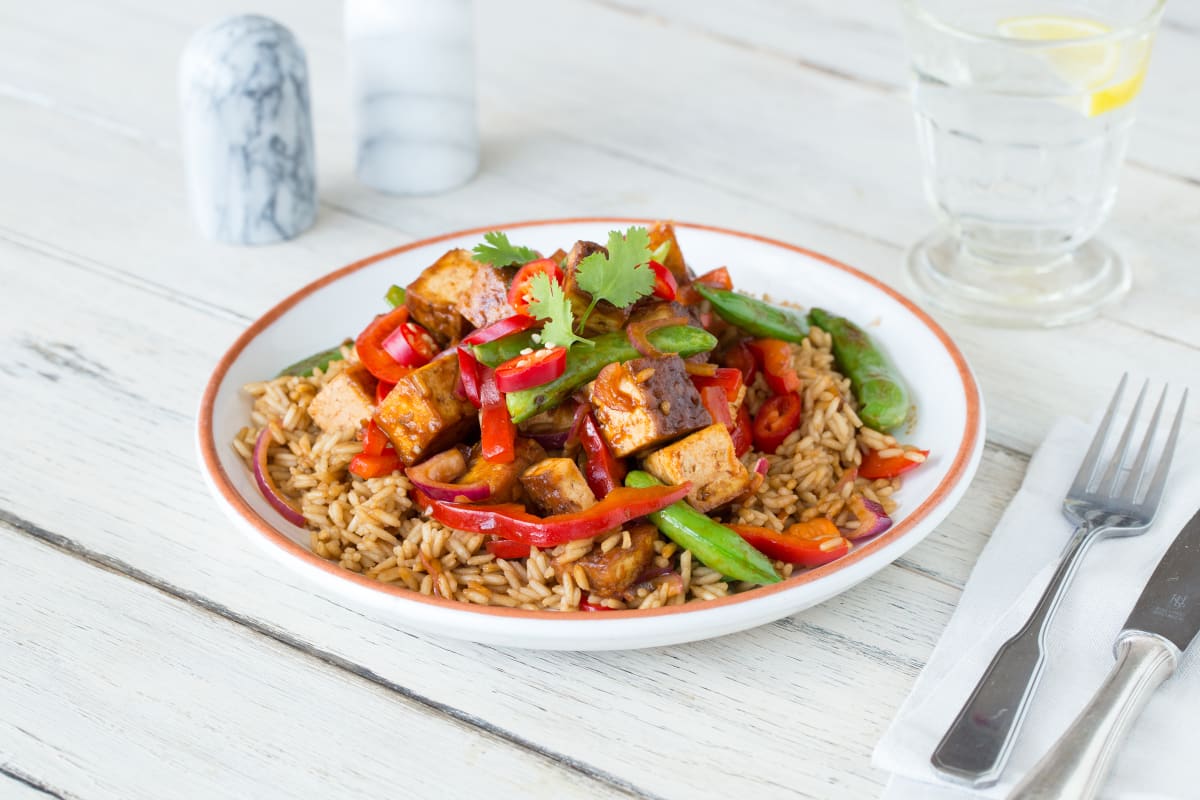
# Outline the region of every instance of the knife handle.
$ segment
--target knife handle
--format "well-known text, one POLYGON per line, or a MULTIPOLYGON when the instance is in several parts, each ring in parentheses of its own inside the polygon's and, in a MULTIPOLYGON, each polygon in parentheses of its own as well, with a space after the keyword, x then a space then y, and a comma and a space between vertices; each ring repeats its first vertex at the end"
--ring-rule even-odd
POLYGON ((1118 746, 1156 688, 1174 672, 1180 655, 1179 650, 1171 643, 1155 635, 1133 631, 1119 637, 1116 649, 1117 662, 1097 693, 1048 752, 1009 796, 1009 800, 1087 800, 1094 797, 1107 775, 1118 746))

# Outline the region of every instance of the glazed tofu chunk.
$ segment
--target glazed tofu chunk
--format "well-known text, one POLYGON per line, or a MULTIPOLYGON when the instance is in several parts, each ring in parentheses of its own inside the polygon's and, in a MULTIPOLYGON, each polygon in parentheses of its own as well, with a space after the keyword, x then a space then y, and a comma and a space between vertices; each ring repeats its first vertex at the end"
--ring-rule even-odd
MULTIPOLYGON (((601 252, 607 255, 607 249, 597 243, 586 241, 578 241, 567 254, 564 269, 565 276, 563 288, 577 319, 581 319, 591 303, 592 296, 577 285, 576 278, 576 270, 580 262, 592 253, 601 252)), ((585 336, 593 336, 621 329, 629 318, 629 309, 617 308, 607 301, 602 300, 595 307, 585 321, 583 332, 585 336)))
POLYGON ((458 443, 477 423, 476 408, 468 401, 454 396, 458 377, 458 358, 452 353, 439 357, 402 378, 382 402, 375 417, 376 421, 390 439, 404 464, 409 465, 458 443))
POLYGON ((691 279, 671 223, 659 221, 655 223, 649 230, 650 248, 654 250, 661 246, 664 242, 670 242, 671 246, 663 264, 673 275, 679 283, 686 283, 691 279))
POLYGON ((588 388, 589 399, 602 435, 615 455, 624 457, 648 450, 712 424, 713 420, 702 404, 700 396, 687 375, 683 361, 677 354, 662 358, 645 358, 607 365, 588 388))
POLYGON ((543 459, 526 470, 520 479, 526 493, 545 515, 551 515, 583 511, 595 504, 596 499, 574 460, 564 457, 543 459))
POLYGON ((727 429, 722 423, 715 423, 681 440, 649 454, 644 460, 645 469, 664 483, 675 485, 688 481, 692 481, 692 488, 686 499, 698 511, 707 512, 733 500, 745 491, 750 482, 750 474, 736 456, 733 442, 727 429))
POLYGON ((365 425, 374 413, 374 378, 359 364, 344 370, 328 382, 315 396, 308 407, 308 413, 316 425, 326 432, 352 432, 365 425))
POLYGON ((468 470, 455 481, 461 484, 484 482, 490 487, 491 493, 486 502, 491 503, 517 502, 523 498, 522 483, 522 473, 531 465, 544 459, 546 454, 543 448, 536 442, 528 439, 518 438, 515 444, 515 457, 512 462, 501 464, 490 463, 484 458, 478 445, 472 447, 468 459, 468 470))
MULTIPOLYGON (((629 535, 629 547, 623 541, 605 553, 598 544, 586 555, 574 561, 562 564, 552 560, 552 566, 560 576, 568 570, 583 569, 589 592, 605 598, 613 598, 621 596, 651 564, 655 555, 654 543, 657 535, 654 526, 646 524, 637 524, 627 528, 629 535)), ((606 537, 597 537, 597 542, 606 537)))
POLYGON ((406 288, 407 296, 406 304, 410 310, 412 319, 427 328, 442 347, 461 338, 466 328, 467 324, 460 310, 480 266, 466 249, 456 249, 448 252, 432 265, 424 270, 419 277, 406 288))
POLYGON ((477 269, 465 295, 461 299, 462 308, 461 313, 474 327, 481 328, 506 318, 513 316, 516 312, 508 302, 508 290, 516 271, 516 268, 500 268, 482 263, 477 269))

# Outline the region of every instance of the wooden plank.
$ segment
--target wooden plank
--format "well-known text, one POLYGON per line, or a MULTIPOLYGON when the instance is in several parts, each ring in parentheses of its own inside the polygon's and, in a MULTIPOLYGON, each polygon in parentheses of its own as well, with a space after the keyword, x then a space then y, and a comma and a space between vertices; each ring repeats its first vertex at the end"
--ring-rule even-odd
MULTIPOLYGON (((680 0, 590 0, 641 17, 655 25, 675 27, 797 66, 822 71, 892 95, 903 91, 910 77, 899 6, 881 3, 843 3, 832 0, 815 0, 803 3, 781 3, 770 0, 753 0, 736 4, 698 4, 680 0)), ((1136 164, 1155 171, 1193 179, 1200 178, 1200 156, 1190 144, 1200 118, 1194 103, 1181 102, 1181 98, 1196 97, 1193 83, 1195 50, 1200 33, 1200 15, 1195 6, 1176 3, 1166 5, 1163 23, 1155 42, 1152 62, 1139 101, 1137 132, 1131 145, 1130 158, 1136 164)))
MULTIPOLYGON (((870 749, 930 649, 953 606, 974 552, 985 538, 973 521, 991 514, 981 495, 955 512, 956 521, 935 535, 950 537, 942 548, 930 545, 917 570, 892 567, 855 589, 796 618, 720 640, 645 652, 588 654, 520 652, 416 636, 368 611, 312 594, 312 586, 267 559, 221 518, 192 466, 191 409, 209 362, 207 350, 239 328, 239 323, 168 302, 156 294, 83 271, 71 273, 48 258, 0 244, 0 280, 24 302, 21 317, 0 319, 0 347, 15 355, 0 373, 0 404, 19 396, 23 413, 0 413, 0 439, 8 443, 12 478, 0 485, 0 507, 12 526, 149 581, 272 636, 295 642, 394 683, 454 714, 485 721, 515 739, 549 750, 658 794, 746 790, 770 793, 786 785, 809 797, 860 796, 878 791, 880 777, 865 769, 870 749), (663 771, 660 753, 628 742, 679 741, 679 771, 663 771), (53 313, 58 307, 77 309, 71 316, 53 313), (732 772, 728 764, 754 765, 732 772)), ((1021 458, 996 460, 1001 485, 1014 484, 1021 458)))
MULTIPOLYGON (((317 116, 323 193, 330 209, 400 226, 408 233, 432 233, 496 219, 501 213, 515 217, 596 212, 658 214, 715 221, 805 243, 850 260, 899 285, 902 248, 933 224, 922 199, 907 101, 819 74, 796 75, 773 59, 676 30, 635 25, 625 13, 584 4, 565 6, 547 23, 595 32, 578 44, 551 44, 520 53, 489 54, 487 36, 480 57, 496 64, 485 72, 483 124, 496 151, 475 183, 435 198, 394 198, 372 192, 348 180, 351 148, 344 113, 317 116), (678 53, 673 61, 642 55, 625 69, 601 74, 591 65, 604 63, 603 41, 628 39, 635 53, 678 53), (676 112, 658 117, 641 113, 627 98, 645 96, 647 74, 654 74, 676 112), (705 63, 725 99, 718 114, 705 95, 687 91, 694 63, 705 63), (789 97, 789 103, 763 102, 758 94, 735 91, 731 76, 750 81, 767 97, 789 97), (750 136, 755 143, 753 160, 735 148, 750 136), (495 197, 506 197, 500 212, 495 197)), ((58 122, 51 133, 26 145, 37 152, 11 155, 14 182, 31 185, 32 197, 13 201, 4 218, 20 232, 49 242, 63 212, 91 256, 112 263, 129 255, 126 243, 111 237, 112 212, 126 225, 153 218, 174 241, 193 241, 172 153, 142 154, 144 140, 169 142, 175 127, 174 110, 157 102, 147 109, 111 91, 98 112, 80 104, 100 102, 63 78, 51 88, 72 94, 47 103, 74 122, 77 108, 111 121, 110 128, 134 128, 140 135, 103 149, 67 142, 72 136, 88 143, 92 134, 58 122), (111 186, 121 184, 126 167, 123 156, 150 161, 150 187, 175 201, 168 205, 112 196, 111 186), (81 194, 77 214, 36 187, 45 185, 41 163, 81 176, 104 172, 74 189, 81 194), (93 198, 105 213, 97 214, 83 198, 93 198), (135 207, 108 209, 113 200, 135 207)), ((1200 318, 1189 312, 1200 299, 1200 286, 1190 279, 1189 255, 1197 246, 1188 211, 1200 199, 1200 188, 1143 171, 1129 171, 1107 234, 1132 255, 1139 283, 1129 300, 1107 313, 1111 318, 1191 347, 1200 339, 1200 318)), ((196 256, 228 262, 239 282, 260 263, 295 259, 295 252, 336 242, 346 261, 373 250, 386 233, 352 234, 363 246, 355 251, 337 231, 320 225, 314 233, 282 248, 241 251, 196 243, 196 256)), ((325 95, 340 96, 339 40, 332 36, 325 8, 290 7, 293 26, 319 43, 325 95)), ((184 21, 156 28, 144 56, 157 66, 128 79, 159 82, 137 96, 171 94, 172 42, 187 34, 184 21)), ((25 61, 0 49, 0 76, 23 82, 25 61)), ((87 57, 63 58, 72 78, 87 57)), ((503 15, 493 21, 498 31, 513 21, 503 15)), ((529 15, 539 10, 529 4, 516 10, 529 15)), ((217 278, 213 291, 230 292, 217 278)), ((140 268, 162 270, 157 260, 140 268)), ((135 24, 129 36, 147 33, 135 24)), ((107 58, 108 46, 92 58, 107 58)))
POLYGON ((92 798, 161 798, 167 790, 182 797, 246 797, 377 796, 388 789, 404 796, 627 796, 629 792, 468 724, 431 712, 427 706, 295 651, 232 622, 165 595, 154 588, 83 562, 0 525, 0 557, 6 613, 0 619, 0 707, 0 752, 26 775, 51 775, 57 793, 92 798))

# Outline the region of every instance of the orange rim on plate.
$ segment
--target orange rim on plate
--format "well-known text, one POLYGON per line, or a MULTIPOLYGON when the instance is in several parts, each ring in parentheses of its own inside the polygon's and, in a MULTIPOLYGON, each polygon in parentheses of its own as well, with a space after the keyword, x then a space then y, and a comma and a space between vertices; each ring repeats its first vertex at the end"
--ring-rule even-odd
POLYGON ((222 357, 204 390, 198 418, 200 451, 206 468, 225 500, 269 542, 314 567, 368 589, 412 601, 468 613, 531 619, 579 621, 585 619, 600 621, 700 612, 754 600, 795 588, 844 569, 897 541, 941 503, 962 477, 979 438, 979 399, 977 385, 965 359, 944 330, 927 314, 900 293, 875 278, 825 255, 771 238, 710 225, 678 222, 679 227, 703 230, 760 242, 815 258, 876 287, 901 304, 934 333, 954 362, 963 386, 967 407, 963 436, 948 473, 931 494, 903 520, 884 533, 829 564, 807 570, 778 583, 695 604, 686 604, 648 609, 611 610, 606 612, 529 610, 477 605, 422 594, 400 586, 382 583, 346 569, 323 558, 279 532, 241 497, 219 460, 213 435, 213 411, 218 390, 234 361, 260 332, 307 296, 346 275, 400 253, 460 237, 497 230, 552 225, 589 224, 652 224, 657 220, 613 217, 581 217, 518 222, 467 229, 421 240, 384 251, 348 265, 310 283, 278 303, 244 331, 222 357))

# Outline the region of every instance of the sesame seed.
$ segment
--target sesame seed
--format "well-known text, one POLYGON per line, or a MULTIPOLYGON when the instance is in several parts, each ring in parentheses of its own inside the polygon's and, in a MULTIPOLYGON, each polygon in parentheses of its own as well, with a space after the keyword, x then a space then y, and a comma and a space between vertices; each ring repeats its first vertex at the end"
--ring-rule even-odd
POLYGON ((533 349, 528 347, 526 348, 525 348, 520 351, 520 355, 529 355, 533 353, 533 349))

